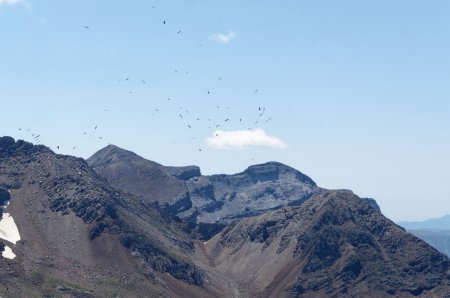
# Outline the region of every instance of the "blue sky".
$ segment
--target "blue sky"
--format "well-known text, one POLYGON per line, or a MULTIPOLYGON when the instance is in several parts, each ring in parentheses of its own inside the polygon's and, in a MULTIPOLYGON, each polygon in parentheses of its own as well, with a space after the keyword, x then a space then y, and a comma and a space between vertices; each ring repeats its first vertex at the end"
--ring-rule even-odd
POLYGON ((275 160, 283 162, 305 172, 324 188, 347 188, 362 196, 375 197, 386 215, 395 220, 418 220, 450 213, 450 116, 450 3, 446 1, 255 1, 174 0, 164 1, 68 1, 0 0, 0 134, 33 141, 32 133, 40 134, 40 142, 61 153, 87 157, 110 142, 129 149, 147 158, 168 165, 198 164, 204 174, 240 172, 251 164, 275 160), (208 146, 206 139, 214 136, 218 123, 220 131, 229 132, 262 129, 269 138, 276 138, 288 146, 268 146, 263 142, 251 147, 222 149, 208 146), (234 35, 228 43, 217 42, 212 35, 234 35))

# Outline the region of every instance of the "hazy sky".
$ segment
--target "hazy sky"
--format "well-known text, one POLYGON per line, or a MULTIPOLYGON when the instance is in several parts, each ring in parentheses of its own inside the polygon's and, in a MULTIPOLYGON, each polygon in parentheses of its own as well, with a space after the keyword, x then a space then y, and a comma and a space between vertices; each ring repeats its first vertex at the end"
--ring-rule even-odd
POLYGON ((293 166, 311 177, 322 187, 352 189, 357 195, 376 198, 386 216, 396 220, 418 220, 450 213, 450 1, 401 1, 239 0, 92 1, 0 0, 0 134, 32 141, 32 134, 40 134, 40 142, 61 153, 87 157, 110 142, 167 165, 198 164, 204 174, 241 172, 249 165, 274 160, 293 166))

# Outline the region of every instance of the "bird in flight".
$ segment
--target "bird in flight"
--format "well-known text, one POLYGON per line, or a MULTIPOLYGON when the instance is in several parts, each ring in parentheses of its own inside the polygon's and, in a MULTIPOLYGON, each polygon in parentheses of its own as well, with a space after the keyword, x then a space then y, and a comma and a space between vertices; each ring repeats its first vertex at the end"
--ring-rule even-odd
POLYGON ((89 30, 91 28, 87 25, 84 26, 86 30, 89 30))
POLYGON ((98 126, 97 125, 93 128, 96 129, 97 129, 98 126))
POLYGON ((166 24, 166 21, 164 19, 163 24, 166 24))

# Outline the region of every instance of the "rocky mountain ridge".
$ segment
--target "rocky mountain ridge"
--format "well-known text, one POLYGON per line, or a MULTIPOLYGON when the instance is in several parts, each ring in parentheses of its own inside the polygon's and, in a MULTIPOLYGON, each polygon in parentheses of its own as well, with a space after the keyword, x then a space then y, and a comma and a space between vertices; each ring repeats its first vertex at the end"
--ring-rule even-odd
MULTIPOLYGON (((360 199, 350 191, 332 191, 319 188, 309 177, 290 167, 274 162, 249 167, 246 171, 233 175, 202 176, 198 167, 167 167, 150 162, 112 145, 87 163, 82 159, 53 153, 50 149, 3 136, 0 140, 0 200, 10 200, 6 210, 14 217, 22 239, 10 248, 17 255, 15 259, 0 258, 0 296, 6 297, 286 297, 450 297, 449 273, 450 262, 447 257, 384 217, 373 199, 360 199)), ((0 239, 0 251, 5 247, 0 239)))
POLYGON ((220 175, 202 176, 198 167, 166 167, 138 156, 133 153, 115 146, 109 146, 96 153, 88 159, 89 165, 112 185, 124 191, 135 193, 150 201, 166 204, 171 212, 183 219, 196 223, 202 222, 209 223, 228 221, 236 218, 252 216, 271 210, 287 206, 299 205, 310 197, 321 192, 321 190, 312 179, 297 170, 277 162, 269 162, 264 164, 251 166, 241 173, 230 175, 220 175))

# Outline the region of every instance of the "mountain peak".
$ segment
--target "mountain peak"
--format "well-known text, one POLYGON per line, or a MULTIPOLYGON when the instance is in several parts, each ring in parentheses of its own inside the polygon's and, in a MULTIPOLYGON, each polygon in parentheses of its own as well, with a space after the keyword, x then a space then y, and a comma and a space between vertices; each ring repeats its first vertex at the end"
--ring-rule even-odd
POLYGON ((273 161, 272 161, 261 164, 253 165, 247 168, 243 173, 252 176, 257 180, 264 181, 277 180, 283 177, 291 177, 313 186, 317 186, 315 182, 311 178, 297 170, 282 163, 273 161))

